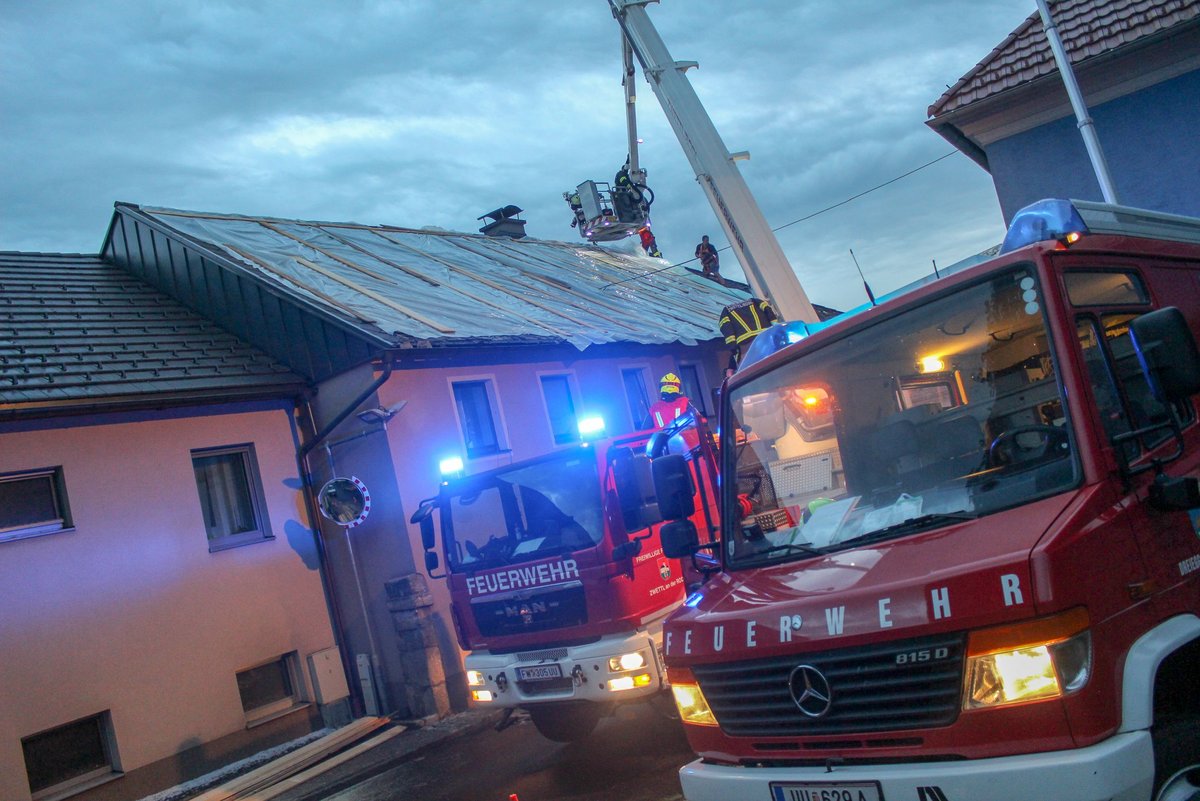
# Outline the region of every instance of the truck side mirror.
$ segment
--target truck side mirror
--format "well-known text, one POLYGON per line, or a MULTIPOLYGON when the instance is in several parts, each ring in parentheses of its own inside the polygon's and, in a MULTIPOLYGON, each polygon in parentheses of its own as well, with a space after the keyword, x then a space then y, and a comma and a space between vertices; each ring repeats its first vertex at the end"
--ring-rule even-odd
POLYGON ((667 558, 685 558, 695 553, 700 546, 697 528, 690 519, 672 520, 660 527, 660 535, 663 553, 667 558))
POLYGON ((410 519, 410 523, 419 524, 423 549, 427 551, 433 550, 436 546, 436 540, 432 516, 433 510, 438 507, 432 498, 421 503, 410 519))
POLYGON ((693 498, 695 488, 690 470, 684 456, 671 454, 662 456, 654 460, 652 464, 654 486, 662 518, 668 520, 678 520, 691 516, 695 510, 693 498))
POLYGON ((631 448, 614 448, 612 459, 613 478, 627 534, 639 531, 663 520, 656 498, 650 460, 644 453, 635 453, 631 448))
POLYGON ((427 573, 431 574, 438 568, 440 563, 437 552, 432 550, 426 550, 424 557, 425 566, 427 573))
POLYGON ((432 516, 426 516, 420 520, 419 525, 423 549, 428 552, 432 552, 436 546, 436 541, 433 521, 432 516))
POLYGON ((1155 399, 1166 405, 1200 393, 1200 355, 1193 335, 1182 313, 1175 307, 1167 307, 1141 315, 1131 321, 1130 329, 1134 348, 1155 399))

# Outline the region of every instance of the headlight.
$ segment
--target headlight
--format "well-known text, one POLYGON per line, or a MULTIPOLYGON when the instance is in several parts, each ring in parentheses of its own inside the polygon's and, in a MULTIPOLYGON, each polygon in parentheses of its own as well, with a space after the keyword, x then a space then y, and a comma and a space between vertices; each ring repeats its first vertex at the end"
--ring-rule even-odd
POLYGON ((484 683, 484 676, 483 672, 475 670, 466 670, 468 686, 473 687, 482 686, 484 683))
POLYGON ((644 667, 647 663, 645 653, 640 651, 635 653, 631 653, 609 658, 608 665, 610 672, 616 672, 634 670, 644 667))
POLYGON ((492 701, 494 697, 491 691, 485 690, 472 690, 471 695, 472 699, 479 702, 488 702, 492 701))
POLYGON ((969 638, 963 708, 969 710, 1053 698, 1081 689, 1090 677, 1091 653, 1088 615, 1084 609, 1078 608, 1061 614, 1024 623, 972 632, 969 638))
POLYGON ((704 726, 718 726, 714 715, 690 670, 677 668, 669 671, 669 680, 676 705, 683 723, 704 726))

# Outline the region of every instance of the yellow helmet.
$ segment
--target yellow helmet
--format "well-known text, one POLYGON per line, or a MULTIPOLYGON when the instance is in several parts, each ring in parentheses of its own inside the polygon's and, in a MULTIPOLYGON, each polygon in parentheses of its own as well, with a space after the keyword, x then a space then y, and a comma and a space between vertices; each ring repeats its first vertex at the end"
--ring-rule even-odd
POLYGON ((660 382, 660 394, 678 394, 681 390, 681 382, 678 376, 673 373, 667 373, 662 378, 660 382))

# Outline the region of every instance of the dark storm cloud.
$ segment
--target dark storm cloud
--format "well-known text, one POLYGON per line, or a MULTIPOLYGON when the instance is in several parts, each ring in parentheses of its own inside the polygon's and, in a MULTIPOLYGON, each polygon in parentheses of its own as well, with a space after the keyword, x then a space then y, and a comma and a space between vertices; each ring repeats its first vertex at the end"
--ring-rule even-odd
MULTIPOLYGON (((0 130, 7 154, 0 175, 5 213, 0 248, 95 252, 116 200, 200 210, 474 230, 478 214, 511 202, 523 207, 534 237, 575 238, 560 194, 585 178, 610 181, 626 152, 618 30, 603 0, 509 2, 169 3, 3 2, 0 42, 7 61, 0 79, 0 130)), ((668 0, 649 9, 674 58, 702 63, 688 75, 730 149, 752 151, 741 169, 771 225, 782 226, 933 160, 952 148, 924 126, 925 108, 1024 19, 1033 2, 831 2, 668 0)), ((957 154, 887 188, 780 232, 781 242, 814 301, 846 308, 861 298, 848 249, 853 248, 878 293, 896 286, 989 246, 1002 235, 1002 223, 987 174, 957 154)), ((702 232, 724 245, 718 225, 648 86, 639 76, 639 131, 656 201, 654 227, 667 258, 687 259, 702 232)), ((741 274, 729 252, 725 252, 724 272, 741 274)))

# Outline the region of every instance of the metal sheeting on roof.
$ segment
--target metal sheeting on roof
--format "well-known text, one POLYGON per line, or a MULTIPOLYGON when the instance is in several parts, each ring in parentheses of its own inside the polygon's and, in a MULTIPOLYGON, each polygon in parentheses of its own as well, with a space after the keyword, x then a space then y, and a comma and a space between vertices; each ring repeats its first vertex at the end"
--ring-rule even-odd
POLYGON ((116 398, 179 396, 185 402, 201 397, 285 397, 299 392, 305 382, 274 360, 117 267, 94 256, 70 254, 37 254, 0 252, 0 406, 0 417, 22 412, 25 407, 91 402, 97 405, 116 398))
POLYGON ((516 240, 449 232, 213 214, 141 206, 143 214, 228 256, 280 289, 349 316, 362 328, 390 336, 398 345, 410 340, 444 344, 529 338, 568 342, 582 350, 593 344, 624 342, 645 344, 694 343, 718 337, 717 320, 723 307, 747 295, 674 267, 661 272, 663 261, 608 251, 598 247, 529 239, 516 240))

